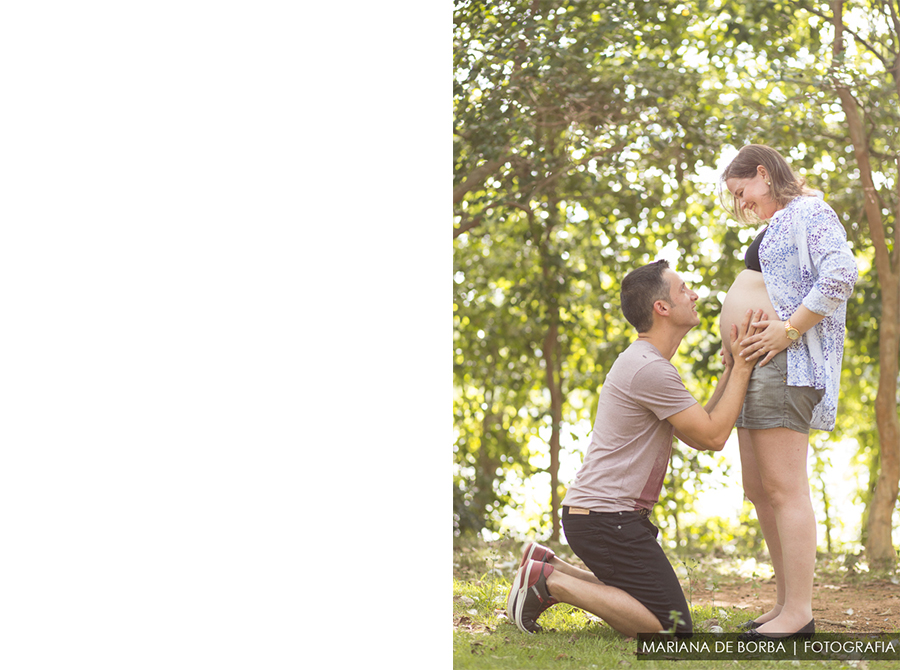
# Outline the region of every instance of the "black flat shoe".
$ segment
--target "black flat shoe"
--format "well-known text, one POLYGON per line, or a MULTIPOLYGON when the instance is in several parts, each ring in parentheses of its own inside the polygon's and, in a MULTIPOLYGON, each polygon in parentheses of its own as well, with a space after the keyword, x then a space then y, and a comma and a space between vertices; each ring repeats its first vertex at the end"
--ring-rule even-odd
POLYGON ((748 620, 739 626, 739 629, 745 631, 755 629, 759 627, 764 624, 758 622, 754 620, 748 620))
POLYGON ((778 636, 765 634, 760 632, 755 628, 739 635, 738 640, 744 642, 774 641, 807 638, 811 638, 815 631, 815 619, 812 619, 809 623, 799 630, 791 634, 778 636))

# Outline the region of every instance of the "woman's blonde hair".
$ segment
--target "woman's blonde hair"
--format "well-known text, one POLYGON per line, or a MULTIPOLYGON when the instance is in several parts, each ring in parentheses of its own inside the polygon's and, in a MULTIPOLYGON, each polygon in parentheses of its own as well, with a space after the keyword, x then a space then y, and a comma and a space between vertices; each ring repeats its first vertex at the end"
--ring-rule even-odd
POLYGON ((725 182, 730 179, 748 179, 756 176, 758 165, 765 168, 769 182, 770 196, 779 209, 785 207, 793 199, 802 195, 814 195, 816 192, 808 187, 804 178, 793 171, 787 161, 779 152, 765 145, 751 144, 743 147, 724 171, 720 180, 720 197, 724 207, 741 223, 755 223, 759 221, 754 213, 746 214, 739 206, 737 200, 727 189, 725 182))

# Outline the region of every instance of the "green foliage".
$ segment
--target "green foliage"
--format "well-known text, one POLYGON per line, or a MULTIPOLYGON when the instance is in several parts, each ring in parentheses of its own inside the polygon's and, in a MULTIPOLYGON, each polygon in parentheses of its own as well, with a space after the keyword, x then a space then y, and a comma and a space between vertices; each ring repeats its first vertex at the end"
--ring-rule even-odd
MULTIPOLYGON (((705 108, 716 95, 700 86, 700 75, 684 61, 689 15, 664 18, 645 4, 595 3, 505 4, 462 3, 457 6, 455 28, 455 161, 454 346, 456 453, 455 507, 457 531, 480 529, 476 519, 495 528, 497 512, 506 501, 500 486, 504 472, 515 468, 522 477, 530 474, 528 443, 552 424, 543 347, 550 328, 556 332, 558 375, 563 381, 563 421, 572 424, 587 417, 605 371, 634 336, 617 309, 618 281, 630 268, 653 260, 664 247, 684 250, 686 270, 712 276, 721 259, 715 251, 711 257, 696 232, 714 225, 705 220, 711 194, 684 176, 713 163, 720 140, 711 135, 705 108)), ((704 341, 697 355, 697 368, 716 356, 718 344, 704 341)), ((707 319, 717 318, 716 304, 707 319)))
MULTIPOLYGON (((880 293, 855 157, 835 87, 847 84, 864 112, 887 239, 893 239, 897 201, 898 88, 888 69, 891 45, 880 3, 844 2, 846 51, 834 58, 829 3, 720 0, 659 4, 638 2, 520 2, 456 2, 454 14, 454 523, 457 533, 499 528, 504 506, 511 503, 510 483, 536 475, 535 456, 547 452, 548 431, 554 430, 548 371, 559 377, 564 426, 590 420, 606 370, 634 336, 618 312, 619 280, 630 268, 662 256, 677 258, 677 267, 700 293, 702 324, 689 334, 673 361, 696 398, 708 399, 720 373, 718 323, 720 300, 742 267, 742 253, 755 232, 730 222, 719 204, 714 169, 723 151, 752 141, 781 149, 813 187, 823 190, 844 224, 861 268, 861 277, 848 308, 842 391, 836 431, 813 437, 812 482, 819 505, 829 511, 826 481, 831 446, 841 439, 856 439, 860 451, 851 464, 861 472, 859 500, 868 501, 879 463, 872 402, 877 391, 880 293), (556 332, 557 355, 549 370, 544 349, 549 332, 556 332)), ((679 550, 692 546, 741 552, 759 542, 758 527, 747 511, 733 523, 696 509, 697 496, 713 473, 728 476, 720 456, 678 449, 656 515, 665 543, 679 550)), ((839 514, 827 520, 837 529, 839 514)))
MULTIPOLYGON (((751 557, 760 556, 765 545, 760 527, 752 504, 745 500, 737 518, 722 517, 707 510, 698 509, 691 498, 674 501, 667 495, 654 510, 653 521, 660 529, 663 546, 674 555, 689 556, 699 552, 718 557, 731 557, 736 556, 751 557)), ((670 481, 677 481, 683 474, 681 470, 674 468, 670 481)))

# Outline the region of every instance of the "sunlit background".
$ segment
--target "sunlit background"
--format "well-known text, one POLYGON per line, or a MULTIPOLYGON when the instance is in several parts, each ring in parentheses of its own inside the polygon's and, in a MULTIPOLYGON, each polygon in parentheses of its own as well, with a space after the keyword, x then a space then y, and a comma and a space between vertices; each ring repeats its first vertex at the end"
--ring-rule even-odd
MULTIPOLYGON (((719 205, 719 175, 745 142, 776 145, 803 177, 840 211, 861 274, 855 304, 847 307, 858 319, 848 334, 837 430, 811 433, 808 468, 822 551, 861 553, 866 506, 877 449, 874 427, 862 436, 852 422, 871 422, 877 364, 873 343, 857 341, 877 330, 871 275, 874 254, 858 212, 859 172, 846 131, 846 112, 827 82, 833 26, 814 12, 789 16, 779 5, 741 6, 715 1, 672 5, 665 17, 642 14, 632 4, 599 3, 593 13, 576 4, 559 3, 544 17, 529 16, 524 4, 500 3, 481 13, 460 2, 454 70, 456 186, 464 192, 454 203, 454 363, 460 370, 455 382, 454 449, 455 506, 463 510, 490 478, 496 499, 482 510, 489 523, 478 531, 485 539, 551 536, 550 392, 534 379, 545 371, 540 338, 554 308, 582 330, 567 333, 582 358, 568 366, 566 413, 559 427, 559 490, 575 477, 590 439, 592 406, 615 347, 634 335, 618 313, 616 288, 627 268, 664 257, 698 293, 706 320, 687 336, 673 360, 695 398, 704 403, 715 382, 715 366, 710 364, 718 313, 736 264, 760 229, 736 224, 719 205), (478 455, 481 424, 491 419, 503 426, 502 446, 485 461, 478 455), (567 285, 545 301, 537 294, 540 271, 567 285), (523 381, 507 394, 503 374, 522 368, 523 381), (547 242, 539 263, 537 227, 547 242), (530 44, 527 57, 509 45, 530 44), (551 140, 545 134, 548 127, 564 128, 551 140), (758 21, 756 34, 744 30, 750 20, 758 21), (497 476, 482 469, 489 460, 497 476)), ((656 514, 664 544, 685 548, 694 543, 733 552, 763 543, 752 529, 753 508, 743 497, 738 447, 735 434, 720 454, 705 454, 677 444, 656 514)), ((859 36, 874 38, 887 30, 886 18, 855 3, 845 3, 844 64, 853 62, 854 74, 840 73, 862 90, 885 71, 859 36)), ((897 168, 888 160, 872 171, 874 186, 893 196, 897 168)), ((893 223, 891 208, 884 205, 885 226, 893 223)))

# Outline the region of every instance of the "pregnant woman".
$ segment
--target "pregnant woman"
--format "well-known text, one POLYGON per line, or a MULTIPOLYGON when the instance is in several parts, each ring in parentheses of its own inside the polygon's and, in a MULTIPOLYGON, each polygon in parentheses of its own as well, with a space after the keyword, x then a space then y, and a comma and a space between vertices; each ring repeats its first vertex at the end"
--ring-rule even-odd
POLYGON ((754 505, 771 558, 776 580, 776 604, 770 611, 745 624, 746 637, 756 640, 814 633, 815 627, 811 606, 817 541, 807 470, 808 433, 810 429, 832 430, 835 422, 845 326, 846 303, 859 274, 838 215, 792 169, 780 153, 764 145, 746 145, 724 171, 722 196, 727 208, 743 223, 768 222, 745 253, 746 269, 740 273, 726 296, 720 316, 720 332, 728 351, 731 328, 750 309, 762 309, 770 318, 758 322, 763 329, 743 340, 743 357, 757 361, 737 424, 745 494, 754 505))

